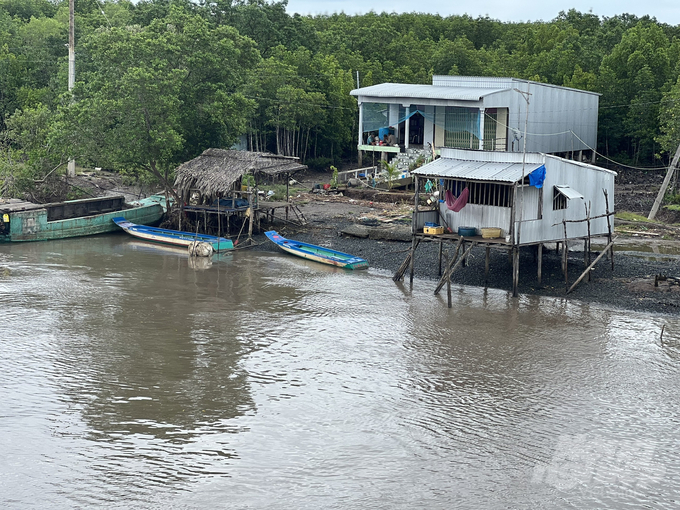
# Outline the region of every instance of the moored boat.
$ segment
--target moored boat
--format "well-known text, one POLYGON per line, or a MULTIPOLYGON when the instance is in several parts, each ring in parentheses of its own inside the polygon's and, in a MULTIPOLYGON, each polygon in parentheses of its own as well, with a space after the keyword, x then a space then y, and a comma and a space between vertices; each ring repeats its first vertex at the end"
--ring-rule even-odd
POLYGON ((269 239, 280 247, 285 251, 294 255, 326 264, 332 265, 348 269, 364 269, 368 268, 368 262, 362 258, 328 248, 302 242, 287 239, 281 236, 275 231, 269 231, 264 233, 269 239))
POLYGON ((183 247, 187 247, 195 242, 206 243, 210 244, 215 252, 220 252, 234 249, 234 243, 229 239, 212 235, 202 234, 138 225, 129 221, 122 217, 116 217, 111 220, 130 235, 151 242, 183 247))
POLYGON ((45 204, 39 204, 13 199, 0 202, 0 242, 11 242, 53 240, 111 232, 117 228, 111 220, 115 217, 121 217, 142 225, 151 225, 159 223, 165 210, 165 197, 160 195, 153 196, 128 204, 122 196, 109 196, 45 204))

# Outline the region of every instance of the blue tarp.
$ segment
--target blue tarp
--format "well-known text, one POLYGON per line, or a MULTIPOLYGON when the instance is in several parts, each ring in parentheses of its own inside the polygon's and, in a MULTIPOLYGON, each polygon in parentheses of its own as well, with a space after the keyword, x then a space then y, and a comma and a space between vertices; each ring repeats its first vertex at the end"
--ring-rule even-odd
POLYGON ((543 185, 545 178, 546 173, 546 169, 544 165, 542 165, 536 169, 529 174, 529 181, 530 185, 540 189, 543 185))

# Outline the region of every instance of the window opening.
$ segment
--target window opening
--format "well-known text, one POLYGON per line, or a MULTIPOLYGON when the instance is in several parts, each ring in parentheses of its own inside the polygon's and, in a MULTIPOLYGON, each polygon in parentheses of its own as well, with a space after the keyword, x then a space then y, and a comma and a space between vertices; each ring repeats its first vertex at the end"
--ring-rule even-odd
POLYGON ((512 203, 512 185, 487 182, 479 182, 460 180, 447 180, 444 188, 450 190, 453 195, 458 197, 467 186, 469 190, 468 204, 474 204, 501 207, 511 207, 512 203))
POLYGON ((553 187, 553 210, 562 210, 567 209, 567 200, 566 196, 559 191, 557 187, 553 187))

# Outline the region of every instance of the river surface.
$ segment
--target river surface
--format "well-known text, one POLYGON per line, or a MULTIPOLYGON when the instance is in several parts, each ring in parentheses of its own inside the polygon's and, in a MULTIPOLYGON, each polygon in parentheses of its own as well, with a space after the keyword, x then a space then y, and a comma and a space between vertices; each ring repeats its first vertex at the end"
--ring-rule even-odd
POLYGON ((680 503, 680 317, 612 310, 574 301, 533 297, 513 298, 505 291, 453 286, 453 309, 447 309, 445 295, 433 296, 435 281, 415 280, 413 288, 394 283, 385 271, 343 271, 280 253, 241 251, 192 264, 183 250, 150 246, 119 234, 61 241, 0 245, 0 508, 448 509, 453 508, 677 508, 680 503))

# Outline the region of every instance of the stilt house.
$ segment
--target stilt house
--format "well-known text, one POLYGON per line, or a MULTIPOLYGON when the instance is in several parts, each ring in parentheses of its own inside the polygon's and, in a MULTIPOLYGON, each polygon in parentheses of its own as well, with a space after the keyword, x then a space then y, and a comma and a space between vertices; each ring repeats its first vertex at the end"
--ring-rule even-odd
POLYGON ((443 224, 446 232, 457 234, 460 227, 474 229, 476 233, 467 237, 481 236, 482 229, 498 229, 497 242, 515 246, 564 241, 566 221, 568 240, 610 234, 612 219, 607 216, 614 210, 613 200, 615 172, 588 164, 539 153, 523 154, 442 149, 442 157, 413 171, 420 184, 419 188, 432 190, 434 208, 429 211, 417 211, 413 224, 416 232, 422 231, 426 223, 443 224), (455 207, 450 207, 465 192, 466 199, 455 207))

